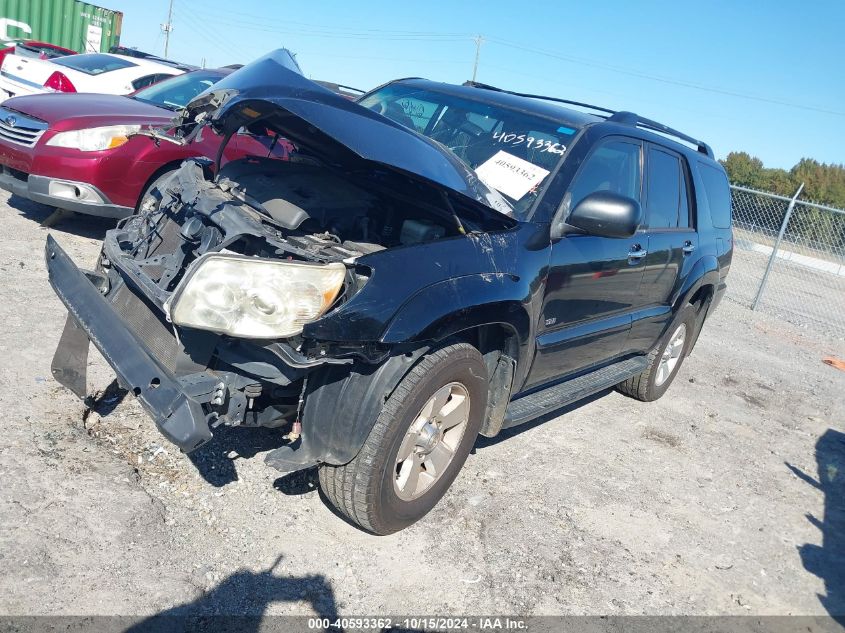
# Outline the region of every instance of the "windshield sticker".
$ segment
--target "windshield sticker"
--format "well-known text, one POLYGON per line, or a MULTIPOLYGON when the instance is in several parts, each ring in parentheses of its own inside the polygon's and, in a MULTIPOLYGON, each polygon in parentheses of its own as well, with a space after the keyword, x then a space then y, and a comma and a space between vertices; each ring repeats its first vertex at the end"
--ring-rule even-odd
POLYGON ((534 137, 527 134, 522 134, 499 132, 492 134, 494 142, 509 145, 515 147, 523 145, 530 149, 556 154, 562 154, 567 150, 565 146, 558 142, 544 138, 534 137))
POLYGON ((574 129, 564 126, 562 126, 557 129, 557 132, 569 135, 573 134, 575 131, 574 129))
POLYGON ((476 172, 479 178, 486 184, 515 200, 520 200, 530 191, 536 188, 550 172, 534 164, 501 150, 477 168, 476 172))

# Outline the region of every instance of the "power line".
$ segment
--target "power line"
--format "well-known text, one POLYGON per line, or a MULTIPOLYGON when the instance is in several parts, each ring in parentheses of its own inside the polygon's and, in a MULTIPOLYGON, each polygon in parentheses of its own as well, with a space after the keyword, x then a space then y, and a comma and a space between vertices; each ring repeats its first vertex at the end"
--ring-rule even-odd
POLYGON ((845 116, 845 112, 841 112, 817 106, 785 101, 773 98, 748 94, 671 78, 663 77, 640 71, 603 63, 592 60, 572 56, 546 50, 522 45, 518 43, 497 38, 487 38, 493 43, 569 62, 603 69, 618 73, 707 92, 779 105, 783 106, 841 116, 845 116))
POLYGON ((818 106, 796 103, 774 98, 740 92, 657 75, 637 70, 530 46, 501 38, 453 32, 440 33, 428 31, 390 30, 351 27, 329 28, 322 25, 286 20, 273 27, 274 20, 267 17, 247 14, 218 16, 204 8, 200 15, 207 24, 212 21, 225 21, 226 26, 246 28, 255 31, 306 37, 357 40, 442 42, 446 43, 470 40, 476 44, 476 53, 473 68, 473 79, 477 76, 481 43, 487 41, 507 47, 568 62, 649 80, 717 94, 845 117, 845 113, 818 106), (293 24, 307 28, 290 28, 293 24), (261 22, 251 22, 249 17, 261 22))

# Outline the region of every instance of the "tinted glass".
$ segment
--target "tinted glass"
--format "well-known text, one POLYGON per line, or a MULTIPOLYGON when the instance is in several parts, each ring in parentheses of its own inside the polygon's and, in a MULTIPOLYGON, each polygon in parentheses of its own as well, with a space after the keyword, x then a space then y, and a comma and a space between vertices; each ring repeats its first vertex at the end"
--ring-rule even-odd
POLYGON ((138 92, 132 97, 137 100, 174 110, 182 109, 191 99, 217 82, 222 76, 221 74, 202 71, 197 71, 177 76, 163 81, 138 92))
POLYGON ((15 45, 14 54, 27 57, 36 56, 45 59, 51 59, 66 56, 72 54, 60 49, 46 45, 36 44, 19 43, 15 45))
POLYGON ((729 184, 725 173, 714 167, 699 162, 699 171, 709 206, 713 226, 719 228, 731 228, 731 198, 729 184))
POLYGON ((359 103, 444 145, 470 168, 479 172, 479 176, 487 185, 503 194, 514 207, 515 217, 522 217, 541 193, 550 172, 555 168, 577 130, 550 119, 498 105, 400 84, 392 84, 384 87, 362 98, 359 103), (501 158, 518 170, 526 161, 539 168, 532 175, 533 179, 528 188, 522 188, 496 173, 501 158))
POLYGON ((678 228, 679 222, 681 183, 681 170, 680 161, 676 156, 657 149, 651 148, 649 152, 648 171, 648 192, 646 217, 649 228, 678 228))
POLYGON ((570 209, 575 207, 585 196, 598 191, 609 191, 639 201, 641 185, 640 158, 640 145, 623 141, 610 141, 600 146, 589 156, 579 172, 570 188, 571 199, 569 201, 570 209))
POLYGON ((99 75, 104 73, 131 67, 138 65, 125 59, 103 54, 81 54, 79 55, 72 55, 62 58, 53 60, 52 63, 69 68, 91 75, 99 75))
POLYGON ((131 82, 132 86, 136 90, 146 87, 158 82, 165 78, 172 76, 170 75, 158 74, 154 74, 143 77, 137 79, 131 82))

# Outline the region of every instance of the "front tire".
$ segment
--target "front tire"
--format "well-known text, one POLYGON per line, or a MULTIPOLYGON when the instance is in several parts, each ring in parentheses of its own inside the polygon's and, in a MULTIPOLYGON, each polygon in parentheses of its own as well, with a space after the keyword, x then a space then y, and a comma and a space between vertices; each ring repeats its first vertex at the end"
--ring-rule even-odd
POLYGON ((140 198, 136 207, 135 214, 146 212, 151 212, 157 210, 162 200, 161 190, 166 184, 173 177, 177 170, 175 168, 164 171, 153 180, 146 188, 140 198))
POLYGON ((320 487, 328 501, 351 522, 374 534, 385 535, 401 530, 419 520, 432 509, 448 489, 466 460, 481 427, 486 409, 487 393, 487 371, 481 355, 472 345, 457 342, 427 354, 403 379, 386 402, 373 428, 359 453, 351 462, 341 466, 321 465, 319 472, 320 487))

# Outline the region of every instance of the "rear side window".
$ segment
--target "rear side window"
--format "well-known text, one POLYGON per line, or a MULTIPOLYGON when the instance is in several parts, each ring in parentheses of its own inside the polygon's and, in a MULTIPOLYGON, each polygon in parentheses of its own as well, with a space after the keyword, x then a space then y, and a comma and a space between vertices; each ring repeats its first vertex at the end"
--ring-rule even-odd
POLYGON ((72 69, 90 75, 99 75, 105 73, 131 67, 138 65, 125 59, 103 54, 83 54, 79 55, 73 55, 51 61, 52 63, 72 69))
POLYGON ((731 228, 731 198, 728 180, 724 172, 710 165, 699 163, 699 171, 708 203, 713 226, 717 228, 731 228))
POLYGON ((679 156, 651 146, 648 155, 647 199, 646 216, 649 229, 682 228, 689 228, 689 206, 685 176, 679 156))
POLYGON ((587 159, 575 179, 570 189, 571 197, 569 209, 574 209, 581 200, 591 193, 599 191, 608 191, 640 201, 640 144, 616 140, 605 143, 597 148, 587 159))

